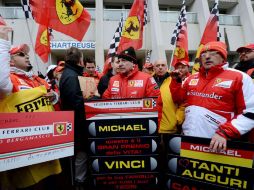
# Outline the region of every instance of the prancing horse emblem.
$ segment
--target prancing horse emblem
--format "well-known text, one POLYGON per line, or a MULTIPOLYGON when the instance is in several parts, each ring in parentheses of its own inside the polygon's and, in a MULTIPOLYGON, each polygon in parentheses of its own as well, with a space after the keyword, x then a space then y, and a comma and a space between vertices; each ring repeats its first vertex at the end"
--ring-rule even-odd
POLYGON ((61 22, 66 25, 71 23, 73 22, 80 17, 83 11, 83 7, 78 0, 56 0, 56 9, 58 17, 61 22))

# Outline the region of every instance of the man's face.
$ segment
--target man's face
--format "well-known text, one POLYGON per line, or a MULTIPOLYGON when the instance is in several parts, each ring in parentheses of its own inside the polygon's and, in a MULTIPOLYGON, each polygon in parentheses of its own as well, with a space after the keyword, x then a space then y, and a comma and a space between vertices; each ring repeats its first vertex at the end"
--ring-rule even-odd
POLYGON ((29 55, 23 52, 19 52, 11 56, 11 61, 10 65, 22 70, 26 71, 27 72, 31 70, 32 68, 31 63, 30 65, 29 55))
POLYGON ((189 71, 189 67, 186 65, 180 63, 178 64, 177 64, 175 69, 178 70, 179 70, 180 74, 179 75, 180 78, 186 77, 186 75, 187 75, 189 71))
POLYGON ((211 50, 204 52, 200 55, 202 66, 207 70, 208 70, 212 67, 222 63, 224 62, 224 58, 219 54, 219 52, 213 50, 209 51, 211 50))
POLYGON ((168 69, 166 61, 162 60, 159 60, 155 62, 154 67, 154 71, 157 76, 164 76, 166 73, 168 69))
POLYGON ((85 68, 87 73, 91 75, 93 75, 95 73, 95 69, 96 69, 95 63, 86 63, 86 64, 85 68))
POLYGON ((127 75, 132 71, 134 67, 134 63, 131 62, 121 58, 119 60, 119 70, 121 74, 127 75))
POLYGON ((240 53, 239 51, 239 55, 240 61, 248 61, 254 59, 254 50, 249 49, 246 49, 242 50, 240 53))
POLYGON ((120 71, 119 65, 120 63, 118 58, 116 57, 115 57, 113 62, 111 63, 112 69, 113 69, 115 73, 119 73, 120 71))

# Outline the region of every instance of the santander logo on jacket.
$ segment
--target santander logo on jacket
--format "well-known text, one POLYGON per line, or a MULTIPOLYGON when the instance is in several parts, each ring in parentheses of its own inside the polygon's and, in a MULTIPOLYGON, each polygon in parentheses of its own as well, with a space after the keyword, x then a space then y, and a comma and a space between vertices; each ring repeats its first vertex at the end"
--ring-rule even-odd
POLYGON ((185 120, 182 127, 185 135, 198 136, 211 138, 219 126, 227 128, 229 125, 232 132, 230 135, 235 136, 246 133, 254 124, 254 120, 249 120, 248 115, 254 114, 254 95, 253 91, 254 87, 250 77, 246 74, 234 69, 228 68, 228 63, 223 65, 218 65, 211 68, 207 73, 204 68, 200 68, 200 72, 191 76, 183 83, 184 97, 187 104, 185 112, 185 120), (248 113, 246 118, 245 113, 248 113))

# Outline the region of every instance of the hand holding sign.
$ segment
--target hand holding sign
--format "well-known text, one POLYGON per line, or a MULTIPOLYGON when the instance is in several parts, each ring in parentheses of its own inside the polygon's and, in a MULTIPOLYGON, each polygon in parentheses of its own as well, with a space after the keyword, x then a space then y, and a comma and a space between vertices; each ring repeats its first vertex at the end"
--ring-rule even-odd
POLYGON ((223 137, 216 133, 215 134, 212 138, 211 142, 210 143, 210 149, 212 149, 214 151, 218 151, 223 150, 225 151, 227 146, 226 143, 227 145, 227 140, 223 137))

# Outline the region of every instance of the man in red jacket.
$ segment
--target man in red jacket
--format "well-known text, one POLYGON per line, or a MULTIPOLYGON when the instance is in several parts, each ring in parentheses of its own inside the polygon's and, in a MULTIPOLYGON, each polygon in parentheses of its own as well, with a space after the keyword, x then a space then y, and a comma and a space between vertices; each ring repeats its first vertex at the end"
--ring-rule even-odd
POLYGON ((187 104, 185 111, 185 119, 182 128, 185 135, 211 138, 210 148, 214 150, 226 150, 226 143, 228 139, 238 138, 252 129, 254 125, 254 86, 250 77, 244 73, 228 67, 227 58, 227 52, 225 43, 214 41, 206 44, 202 49, 200 55, 202 66, 199 71, 200 72, 188 77, 183 84, 184 93, 187 104))
POLYGON ((136 55, 134 50, 133 47, 131 47, 127 49, 123 51, 122 51, 118 57, 120 62, 119 66, 120 74, 113 76, 110 80, 109 85, 107 89, 104 93, 102 97, 108 99, 133 98, 156 97, 160 96, 160 91, 158 86, 155 81, 154 78, 149 75, 138 70, 137 61, 136 55))

